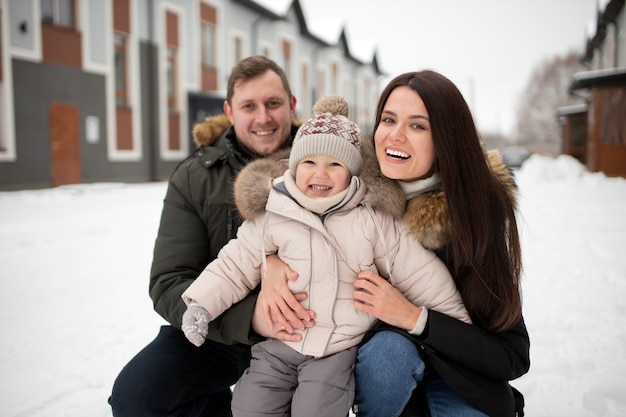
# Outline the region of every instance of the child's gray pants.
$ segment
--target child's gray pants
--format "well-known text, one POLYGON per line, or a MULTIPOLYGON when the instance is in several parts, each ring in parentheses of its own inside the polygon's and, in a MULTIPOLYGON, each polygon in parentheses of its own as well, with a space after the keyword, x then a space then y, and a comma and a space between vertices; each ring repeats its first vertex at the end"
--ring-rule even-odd
POLYGON ((354 347, 323 358, 317 358, 302 355, 278 340, 269 339, 252 346, 252 357, 250 365, 236 384, 233 395, 232 407, 233 417, 285 416, 298 417, 336 417, 347 416, 354 399, 354 381, 353 370, 358 347, 354 347))

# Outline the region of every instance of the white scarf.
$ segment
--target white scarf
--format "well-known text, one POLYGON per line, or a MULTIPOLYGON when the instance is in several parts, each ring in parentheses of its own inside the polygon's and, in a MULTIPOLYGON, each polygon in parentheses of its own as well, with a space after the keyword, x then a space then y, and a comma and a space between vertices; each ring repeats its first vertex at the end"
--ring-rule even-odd
POLYGON ((284 183, 287 190, 292 197, 303 207, 317 214, 323 214, 329 210, 339 208, 349 201, 360 187, 360 182, 357 176, 352 176, 349 186, 344 190, 330 197, 320 197, 312 198, 307 196, 296 186, 294 177, 291 171, 287 170, 284 175, 284 183))
POLYGON ((423 179, 419 179, 411 182, 407 182, 398 180, 398 184, 399 183, 405 195, 405 198, 407 201, 418 195, 420 195, 431 191, 440 189, 440 185, 441 183, 439 175, 436 173, 431 176, 427 178, 423 179))

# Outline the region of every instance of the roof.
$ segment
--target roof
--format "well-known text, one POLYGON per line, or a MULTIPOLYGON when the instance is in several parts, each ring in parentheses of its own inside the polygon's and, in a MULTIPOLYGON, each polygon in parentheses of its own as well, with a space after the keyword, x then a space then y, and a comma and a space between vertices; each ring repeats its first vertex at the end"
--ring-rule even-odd
POLYGON ((558 117, 563 116, 575 115, 579 114, 583 114, 588 111, 588 107, 586 103, 577 104, 573 105, 558 107, 556 113, 558 117))
POLYGON ((619 13, 624 6, 626 0, 606 0, 601 3, 598 3, 596 22, 595 34, 588 38, 586 44, 586 48, 583 59, 584 62, 591 62, 593 55, 593 50, 601 46, 605 39, 607 30, 607 25, 615 22, 619 13))
POLYGON ((372 65, 377 75, 386 75, 381 69, 378 60, 377 51, 375 45, 362 43, 357 45, 348 41, 345 24, 340 17, 334 17, 332 22, 322 19, 312 22, 307 20, 300 0, 232 0, 271 20, 284 20, 289 10, 293 9, 298 23, 301 35, 315 42, 321 47, 336 47, 341 50, 345 58, 360 65, 372 65))
POLYGON ((589 71, 579 72, 574 74, 572 83, 570 87, 570 91, 586 88, 591 88, 611 86, 626 86, 626 67, 622 67, 620 68, 615 68, 589 71))
POLYGON ((284 18, 281 14, 277 13, 276 10, 272 10, 264 5, 259 4, 257 1, 251 0, 233 0, 233 1, 242 5, 252 10, 260 15, 265 17, 271 20, 280 20, 284 18))

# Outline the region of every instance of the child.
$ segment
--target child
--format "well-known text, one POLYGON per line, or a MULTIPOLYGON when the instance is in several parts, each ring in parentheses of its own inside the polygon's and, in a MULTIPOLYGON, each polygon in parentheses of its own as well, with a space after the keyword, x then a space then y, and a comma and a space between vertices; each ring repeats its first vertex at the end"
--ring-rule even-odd
MULTIPOLYGON (((353 366, 356 358, 357 346, 376 319, 354 308, 353 283, 361 270, 372 270, 385 277, 416 305, 436 310, 467 322, 469 317, 451 277, 444 265, 433 253, 423 248, 393 216, 370 206, 366 187, 358 177, 363 162, 360 150, 363 141, 358 126, 347 119, 348 105, 340 96, 321 98, 314 108, 314 115, 302 125, 295 136, 287 170, 266 186, 257 179, 263 176, 267 161, 252 162, 242 171, 235 185, 237 206, 246 220, 239 228, 237 238, 230 241, 182 295, 189 308, 183 316, 183 330, 188 339, 198 346, 204 342, 208 322, 245 297, 261 280, 260 268, 267 254, 275 253, 294 270, 299 272, 298 280, 288 282, 292 291, 309 293, 303 307, 316 313, 315 326, 301 330, 302 338, 300 342, 285 342, 269 339, 253 346, 250 366, 235 386, 232 406, 233 416, 288 415, 308 415, 313 410, 320 416, 346 416, 354 398, 353 366)), ((425 314, 415 318, 415 327, 424 326, 425 314)))

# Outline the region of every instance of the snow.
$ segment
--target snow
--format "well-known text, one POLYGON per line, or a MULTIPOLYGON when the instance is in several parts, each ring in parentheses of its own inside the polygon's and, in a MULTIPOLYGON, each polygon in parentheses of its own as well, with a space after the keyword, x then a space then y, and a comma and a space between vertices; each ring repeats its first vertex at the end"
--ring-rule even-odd
MULTIPOLYGON (((124 184, 103 183, 30 191, 0 192, 0 276, 3 288, 0 298, 0 324, 4 332, 0 344, 0 415, 7 417, 29 416, 111 417, 107 399, 116 375, 132 356, 153 339, 163 321, 153 310, 147 291, 151 255, 166 187, 165 183, 124 184)), ((531 338, 531 372, 512 383, 526 395, 526 414, 533 417, 562 416, 626 416, 626 326, 621 324, 626 305, 626 238, 626 179, 589 173, 573 158, 562 156, 554 159, 533 155, 516 173, 520 189, 520 226, 523 242, 525 274, 523 281, 524 312, 531 338)))

